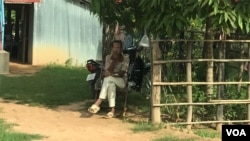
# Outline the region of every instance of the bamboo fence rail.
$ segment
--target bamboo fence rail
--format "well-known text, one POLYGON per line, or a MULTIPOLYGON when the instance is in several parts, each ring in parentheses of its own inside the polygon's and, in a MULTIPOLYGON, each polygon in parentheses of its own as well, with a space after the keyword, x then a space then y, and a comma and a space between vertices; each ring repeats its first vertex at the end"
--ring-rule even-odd
MULTIPOLYGON (((192 69, 191 64, 197 62, 217 62, 222 65, 225 63, 236 62, 250 62, 250 48, 248 47, 248 59, 228 59, 222 58, 226 55, 222 48, 220 51, 221 55, 219 59, 192 59, 192 43, 197 42, 202 42, 231 43, 247 43, 249 46, 250 40, 197 40, 189 39, 191 40, 175 39, 170 39, 168 40, 151 40, 151 51, 152 55, 151 60, 152 60, 151 67, 152 68, 151 77, 152 88, 151 95, 151 119, 153 123, 157 123, 161 122, 161 116, 160 107, 167 106, 187 106, 188 109, 186 122, 166 123, 171 125, 178 124, 185 124, 189 126, 193 124, 204 124, 215 123, 219 125, 223 123, 241 123, 245 122, 250 124, 250 72, 248 70, 248 81, 237 82, 233 81, 228 82, 226 81, 224 82, 220 80, 217 82, 193 82, 191 74, 192 74, 192 69), (193 102, 192 97, 192 85, 207 85, 211 86, 218 85, 218 87, 224 85, 238 85, 243 84, 247 85, 247 95, 246 93, 248 99, 237 99, 233 100, 221 99, 222 98, 216 99, 210 99, 206 102, 193 102), (237 120, 229 121, 223 120, 223 113, 217 114, 217 120, 213 121, 192 121, 192 112, 193 106, 208 105, 217 105, 217 110, 220 110, 224 108, 220 106, 228 104, 247 104, 247 119, 243 120, 237 120), (186 60, 161 60, 159 53, 159 42, 184 42, 186 45, 187 52, 186 56, 186 60), (167 63, 186 63, 186 68, 187 82, 161 82, 161 65, 167 63), (179 85, 186 86, 187 90, 187 102, 181 103, 166 103, 162 104, 160 99, 161 91, 161 86, 170 86, 172 85, 179 85)), ((218 69, 222 70, 223 65, 218 69)), ((248 69, 250 70, 250 65, 249 64, 248 69)), ((217 93, 220 93, 219 89, 217 93)))

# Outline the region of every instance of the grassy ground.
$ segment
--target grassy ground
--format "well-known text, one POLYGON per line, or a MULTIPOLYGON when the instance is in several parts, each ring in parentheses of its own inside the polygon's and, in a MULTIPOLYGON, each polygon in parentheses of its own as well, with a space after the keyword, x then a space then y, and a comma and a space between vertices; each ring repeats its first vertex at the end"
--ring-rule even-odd
MULTIPOLYGON (((4 99, 17 101, 21 103, 37 106, 52 108, 62 105, 83 101, 86 99, 91 99, 90 91, 89 86, 85 81, 88 71, 82 68, 71 67, 67 67, 55 65, 49 65, 37 73, 33 75, 29 76, 24 76, 8 77, 0 74, 0 97, 4 99)), ((15 133, 11 131, 11 126, 6 124, 0 119, 0 139, 3 139, 5 141, 28 141, 39 138, 39 135, 29 135, 21 133, 15 133)), ((139 93, 129 93, 128 99, 129 107, 134 107, 129 110, 136 113, 139 110, 141 114, 149 112, 149 100, 144 96, 139 93)), ((156 128, 149 123, 145 122, 141 122, 136 124, 133 130, 137 132, 140 131, 151 131, 160 129, 161 127, 156 128)), ((182 139, 178 139, 178 137, 168 136, 166 138, 162 138, 156 141, 183 141, 182 139)), ((207 131, 196 132, 199 135, 206 135, 207 131)), ((208 135, 208 137, 215 136, 213 135, 208 135)), ((192 141, 195 139, 190 139, 192 141)))
MULTIPOLYGON (((4 99, 18 101, 18 103, 23 103, 31 105, 51 108, 62 105, 65 105, 70 103, 82 101, 91 97, 89 88, 85 80, 87 74, 87 70, 80 68, 65 67, 61 66, 54 65, 50 65, 45 68, 39 72, 31 76, 26 76, 8 77, 0 74, 0 97, 4 99)), ((0 118, 0 140, 7 141, 28 141, 41 138, 39 135, 32 135, 21 133, 16 133, 11 130, 12 125, 7 124, 0 118)))
POLYGON ((0 76, 0 97, 10 100, 17 100, 22 103, 33 105, 38 105, 48 107, 53 107, 68 104, 74 102, 82 101, 85 99, 90 98, 89 91, 89 87, 85 81, 87 70, 80 68, 65 67, 61 66, 52 65, 45 68, 41 71, 37 73, 32 76, 26 76, 12 77, 0 76))
POLYGON ((34 135, 21 133, 15 132, 11 130, 11 126, 13 125, 9 124, 6 124, 1 118, 0 121, 0 140, 3 141, 30 141, 36 139, 40 139, 43 137, 39 135, 34 135))

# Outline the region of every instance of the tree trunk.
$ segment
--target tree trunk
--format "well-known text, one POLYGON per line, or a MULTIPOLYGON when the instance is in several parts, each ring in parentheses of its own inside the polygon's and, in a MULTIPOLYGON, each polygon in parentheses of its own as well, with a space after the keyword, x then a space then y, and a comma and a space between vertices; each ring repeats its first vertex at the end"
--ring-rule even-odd
POLYGON ((102 60, 105 61, 105 57, 109 54, 110 54, 111 50, 111 43, 114 37, 114 26, 110 25, 104 23, 103 26, 103 41, 102 56, 102 60))

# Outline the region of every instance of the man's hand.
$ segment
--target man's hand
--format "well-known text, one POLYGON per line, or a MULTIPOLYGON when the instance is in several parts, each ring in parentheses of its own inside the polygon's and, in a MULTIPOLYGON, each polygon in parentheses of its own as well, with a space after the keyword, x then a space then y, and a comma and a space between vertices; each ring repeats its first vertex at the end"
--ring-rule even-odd
POLYGON ((120 77, 123 77, 126 72, 124 71, 119 71, 118 73, 120 77))
POLYGON ((111 75, 111 73, 109 71, 105 70, 102 74, 103 77, 106 77, 111 75))

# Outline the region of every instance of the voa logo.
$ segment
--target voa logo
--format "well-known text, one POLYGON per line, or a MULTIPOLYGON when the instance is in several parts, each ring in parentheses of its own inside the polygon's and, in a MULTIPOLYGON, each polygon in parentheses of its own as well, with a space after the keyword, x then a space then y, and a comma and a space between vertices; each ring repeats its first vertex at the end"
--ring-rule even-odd
POLYGON ((244 129, 226 129, 226 132, 228 136, 246 136, 246 133, 244 129))

